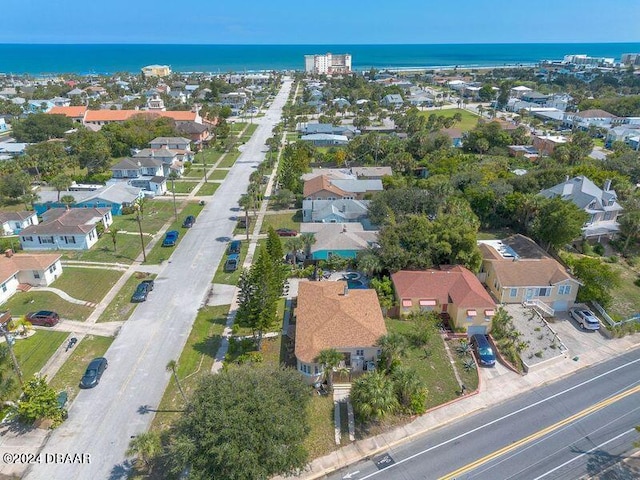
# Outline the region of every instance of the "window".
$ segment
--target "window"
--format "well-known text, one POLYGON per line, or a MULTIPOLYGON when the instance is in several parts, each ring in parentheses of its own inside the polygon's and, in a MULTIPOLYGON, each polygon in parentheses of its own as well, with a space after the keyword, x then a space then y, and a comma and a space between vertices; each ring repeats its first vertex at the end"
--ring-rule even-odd
POLYGON ((6 283, 3 283, 1 289, 2 287, 2 292, 7 292, 7 288, 6 283))
POLYGON ((34 279, 40 279, 40 275, 38 271, 32 271, 34 279))
POLYGON ((511 288, 510 291, 510 297, 517 297, 518 293, 518 288, 511 288))
POLYGON ((319 369, 317 365, 315 366, 314 367, 314 374, 316 374, 316 376, 319 372, 319 369))
POLYGON ((54 244, 54 240, 53 236, 49 237, 39 237, 40 240, 42 244, 54 244))
POLYGON ((569 295, 571 291, 571 286, 569 285, 560 285, 558 288, 558 294, 561 295, 569 295))
POLYGON ((606 213, 605 211, 604 219, 605 221, 610 220, 613 218, 614 212, 608 211, 606 213))
POLYGON ((360 349, 361 350, 356 350, 356 356, 364 356, 364 350, 360 349))
POLYGON ((49 273, 54 273, 56 270, 56 265, 55 263, 49 267, 49 273))
POLYGON ((547 287, 545 288, 540 288, 538 291, 538 296, 543 297, 545 297, 550 296, 551 290, 551 288, 547 287))
POLYGON ((33 241, 33 237, 31 236, 23 236, 22 239, 23 242, 31 242, 33 241))
POLYGON ((71 243, 75 244, 76 242, 76 241, 75 237, 71 236, 65 236, 64 239, 66 243, 71 243))

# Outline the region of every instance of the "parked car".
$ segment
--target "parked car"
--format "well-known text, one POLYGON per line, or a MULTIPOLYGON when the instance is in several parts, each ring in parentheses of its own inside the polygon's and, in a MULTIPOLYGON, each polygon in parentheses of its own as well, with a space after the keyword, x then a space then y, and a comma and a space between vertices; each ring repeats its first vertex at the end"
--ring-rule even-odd
POLYGON ((485 335, 478 334, 474 334, 471 338, 471 344, 481 365, 491 367, 495 365, 496 358, 491 345, 487 339, 485 335))
POLYGON ((99 382, 105 370, 107 369, 108 365, 107 359, 103 357, 99 357, 92 360, 89 364, 80 382, 80 387, 87 389, 95 387, 99 382))
POLYGON ((280 236, 289 236, 294 237, 292 236, 297 236, 298 232, 296 230, 285 228, 281 228, 276 230, 276 233, 280 236))
POLYGON ((599 320, 597 318, 589 309, 585 308, 573 308, 569 310, 569 315, 579 324, 582 329, 591 330, 599 330, 600 326, 599 320))
POLYGON ((232 272, 236 270, 237 270, 239 262, 239 255, 237 254, 230 254, 227 259, 224 266, 224 271, 227 272, 232 272))
POLYGON ((149 286, 147 283, 140 283, 137 287, 134 293, 131 298, 131 302, 142 302, 146 301, 149 291, 150 291, 149 286))
POLYGON ((37 312, 31 312, 26 315, 26 320, 28 321, 33 325, 50 327, 56 325, 59 321, 59 316, 56 312, 52 311, 41 310, 37 312))
POLYGON ((190 215, 185 218, 185 219, 182 226, 185 228, 190 228, 194 225, 196 220, 195 216, 191 215, 190 215))
POLYGON ((234 254, 239 254, 241 251, 241 241, 239 240, 235 240, 230 242, 227 252, 229 255, 234 254))
POLYGON ((141 284, 146 284, 148 288, 148 291, 153 291, 154 289, 154 280, 152 279, 142 280, 141 284))
POLYGON ((165 237, 162 243, 163 248, 164 247, 168 247, 175 246, 178 238, 179 236, 179 232, 175 230, 170 231, 166 232, 165 237))

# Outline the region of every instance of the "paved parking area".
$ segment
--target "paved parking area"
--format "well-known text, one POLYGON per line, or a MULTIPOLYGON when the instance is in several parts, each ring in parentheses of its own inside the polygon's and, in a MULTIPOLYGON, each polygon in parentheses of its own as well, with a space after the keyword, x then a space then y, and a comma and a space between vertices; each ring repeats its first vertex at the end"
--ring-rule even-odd
MULTIPOLYGON (((562 341, 568 349, 568 356, 577 356, 596 349, 606 348, 608 343, 612 341, 606 338, 598 331, 589 331, 581 329, 578 323, 569 316, 568 312, 556 312, 554 322, 549 325, 554 329, 562 341)), ((575 306, 582 306, 579 303, 575 306)))

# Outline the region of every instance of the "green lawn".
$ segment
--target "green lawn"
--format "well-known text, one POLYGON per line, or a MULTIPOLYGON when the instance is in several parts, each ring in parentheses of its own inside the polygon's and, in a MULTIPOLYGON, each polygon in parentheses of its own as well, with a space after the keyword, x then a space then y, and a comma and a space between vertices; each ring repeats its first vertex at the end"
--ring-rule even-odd
POLYGON ((161 238, 156 244, 146 255, 147 259, 146 264, 157 264, 168 259, 184 236, 188 230, 181 227, 185 217, 189 215, 193 215, 197 217, 203 207, 196 202, 189 202, 179 214, 177 219, 171 224, 167 230, 178 230, 180 233, 176 247, 162 247, 162 243, 161 238))
MULTIPOLYGON (((177 181, 173 183, 175 183, 175 193, 178 194, 190 193, 197 185, 199 183, 195 182, 177 181)), ((173 193, 172 186, 169 182, 168 185, 169 194, 173 193)))
MULTIPOLYGON (((145 233, 150 233, 154 234, 170 219, 174 212, 172 201, 160 200, 149 200, 145 202, 144 211, 141 220, 142 231, 145 233)), ((139 232, 138 222, 137 224, 136 215, 132 215, 122 216, 114 216, 113 226, 125 231, 134 232, 139 232)))
POLYGON ((103 356, 110 346, 114 339, 113 337, 105 337, 88 335, 75 346, 67 359, 60 369, 48 384, 58 392, 65 390, 68 394, 69 403, 77 394, 79 390, 79 383, 90 361, 94 358, 103 356))
POLYGON ((264 220, 261 227, 260 233, 267 233, 269 226, 273 226, 274 229, 285 228, 293 229, 299 231, 300 231, 300 225, 302 218, 302 213, 300 209, 294 214, 290 213, 274 214, 268 214, 264 216, 264 220))
POLYGON ((463 131, 468 131, 473 129, 477 124, 477 122, 480 117, 466 110, 455 108, 457 109, 452 109, 432 110, 419 112, 422 116, 429 117, 432 113, 438 116, 442 116, 447 118, 452 117, 457 113, 460 113, 462 117, 462 121, 454 124, 453 128, 457 128, 463 131))
POLYGON ((482 231, 478 232, 477 237, 478 240, 501 240, 515 233, 508 228, 503 228, 505 229, 486 231, 482 231))
MULTIPOLYGON (((114 252, 113 242, 110 234, 103 234, 96 244, 88 251, 65 251, 62 257, 67 259, 89 261, 103 262, 132 263, 141 252, 140 236, 136 235, 132 235, 122 233, 117 235, 116 251, 114 252)), ((149 242, 149 237, 145 237, 145 244, 149 242)))
POLYGON ((233 272, 224 272, 224 265, 226 261, 227 255, 224 256, 219 264, 212 283, 218 283, 223 284, 236 285, 238 281, 240 275, 242 271, 242 265, 247 254, 248 250, 248 243, 243 239, 241 249, 239 266, 237 270, 233 272))
POLYGON ((610 306, 606 309, 608 314, 616 321, 626 320, 634 314, 640 312, 640 288, 633 283, 639 277, 639 273, 630 267, 624 262, 620 262, 616 264, 609 264, 612 269, 619 272, 621 277, 620 286, 612 290, 611 293, 613 298, 610 306))
POLYGON ((296 132, 287 132, 286 135, 285 140, 289 142, 294 142, 298 140, 299 136, 300 135, 296 132))
POLYGON ((204 183, 196 193, 196 195, 201 196, 208 196, 213 195, 220 185, 219 183, 204 183))
POLYGON ((224 180, 227 175, 229 172, 228 170, 224 170, 216 169, 209 175, 208 179, 211 180, 224 180))
POLYGON ((52 310, 57 312, 61 318, 82 321, 86 320, 94 309, 83 305, 74 304, 64 300, 57 295, 51 292, 40 292, 30 291, 28 292, 18 292, 11 297, 1 308, 10 310, 13 316, 21 316, 33 311, 44 310, 52 310))
MULTIPOLYGON (((428 347, 421 349, 411 347, 405 350, 406 356, 400 359, 402 365, 414 370, 419 378, 424 382, 428 390, 427 403, 427 408, 431 408, 442 404, 456 398, 459 387, 442 339, 439 335, 433 335, 428 347)), ((400 320, 387 319, 386 323, 389 333, 396 332, 403 334, 410 334, 414 328, 412 322, 400 320)))
POLYGON ((331 395, 324 395, 320 396, 314 393, 307 407, 307 417, 309 422, 310 430, 309 434, 304 443, 309 453, 311 459, 317 458, 325 455, 337 449, 334 438, 334 403, 331 395))
POLYGON ((211 166, 214 164, 222 157, 223 153, 217 151, 213 148, 208 148, 196 154, 195 160, 192 165, 199 164, 197 165, 202 165, 206 164, 207 166, 211 166))
MULTIPOLYGON (((185 346, 178 361, 177 374, 181 381, 181 385, 188 398, 202 376, 209 374, 217 351, 219 347, 226 322, 226 317, 230 307, 228 304, 223 306, 207 307, 200 309, 196 318, 185 346)), ((184 406, 183 401, 172 377, 165 391, 150 429, 157 431, 167 429, 175 419, 180 409, 184 406)), ((157 368, 164 368, 163 364, 157 368)))
POLYGON ((235 122, 230 124, 230 132, 234 133, 238 133, 242 131, 248 124, 248 122, 235 122))
POLYGON ((464 365, 465 357, 468 358, 468 357, 457 354, 457 347, 461 344, 460 340, 451 340, 448 345, 451 351, 455 356, 455 365, 463 383, 469 392, 475 391, 478 386, 478 372, 476 367, 468 371, 465 370, 464 365))
POLYGON ((226 155, 222 161, 218 164, 218 167, 223 168, 230 168, 233 166, 240 155, 240 151, 235 150, 226 154, 226 155))
MULTIPOLYGON (((204 176, 204 167, 200 165, 198 165, 191 168, 189 172, 184 174, 182 178, 189 179, 196 179, 198 180, 203 178, 204 176)), ((207 170, 210 166, 211 165, 207 165, 207 170)))
POLYGON ((141 280, 146 279, 155 278, 155 275, 148 274, 143 272, 135 272, 126 282, 97 320, 97 322, 126 321, 130 316, 138 303, 132 303, 131 298, 137 286, 141 280))
POLYGON ((74 298, 95 303, 99 303, 122 275, 121 271, 101 269, 89 269, 83 268, 65 267, 63 273, 51 286, 62 290, 74 298))

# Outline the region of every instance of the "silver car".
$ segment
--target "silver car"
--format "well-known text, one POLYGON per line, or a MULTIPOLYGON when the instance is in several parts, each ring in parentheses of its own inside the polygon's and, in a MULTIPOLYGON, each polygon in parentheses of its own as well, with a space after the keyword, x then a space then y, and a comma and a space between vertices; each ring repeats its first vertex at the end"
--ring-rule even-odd
POLYGON ((585 308, 572 308, 569 312, 570 316, 579 324, 582 329, 593 330, 599 330, 600 326, 599 320, 597 318, 589 309, 585 308))

